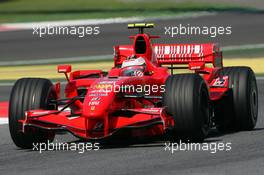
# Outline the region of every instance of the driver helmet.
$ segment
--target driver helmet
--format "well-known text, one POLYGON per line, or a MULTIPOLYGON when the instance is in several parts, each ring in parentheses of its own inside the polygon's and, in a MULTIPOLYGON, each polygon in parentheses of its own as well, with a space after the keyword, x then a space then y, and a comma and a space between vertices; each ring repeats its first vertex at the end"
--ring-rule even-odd
POLYGON ((121 67, 122 71, 121 69, 121 76, 143 76, 146 68, 146 63, 144 58, 140 57, 138 58, 132 58, 128 60, 124 60, 121 67))

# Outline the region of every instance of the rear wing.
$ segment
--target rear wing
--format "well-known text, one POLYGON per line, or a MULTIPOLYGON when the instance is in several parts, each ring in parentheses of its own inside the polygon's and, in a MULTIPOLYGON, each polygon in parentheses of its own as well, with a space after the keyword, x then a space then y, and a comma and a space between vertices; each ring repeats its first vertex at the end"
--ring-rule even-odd
POLYGON ((160 65, 165 64, 183 64, 202 63, 200 64, 212 63, 214 67, 222 67, 222 51, 220 51, 218 44, 213 44, 209 43, 211 44, 153 44, 152 47, 155 55, 157 59, 157 63, 160 65))

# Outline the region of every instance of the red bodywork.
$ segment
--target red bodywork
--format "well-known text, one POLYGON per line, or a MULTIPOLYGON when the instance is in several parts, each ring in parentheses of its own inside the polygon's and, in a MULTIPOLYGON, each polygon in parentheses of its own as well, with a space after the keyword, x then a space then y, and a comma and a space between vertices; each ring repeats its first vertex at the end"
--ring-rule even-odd
POLYGON ((133 45, 120 45, 114 47, 114 67, 106 74, 100 70, 80 70, 72 72, 70 65, 62 65, 58 66, 58 73, 65 73, 68 82, 65 88, 65 99, 60 99, 60 83, 54 85, 58 97, 57 101, 60 107, 66 106, 64 110, 32 110, 26 112, 25 120, 22 120, 23 126, 23 132, 28 132, 29 128, 37 127, 49 130, 66 130, 78 137, 86 139, 96 139, 105 138, 124 128, 131 129, 132 136, 146 136, 161 135, 165 133, 166 129, 178 124, 173 121, 171 116, 167 115, 162 104, 162 90, 159 89, 146 95, 130 92, 125 93, 115 90, 116 86, 129 85, 141 85, 145 87, 146 85, 164 87, 165 81, 174 69, 189 69, 202 76, 207 84, 211 102, 216 101, 222 98, 228 90, 228 77, 223 77, 218 74, 218 70, 222 68, 222 53, 216 44, 152 44, 150 39, 159 37, 144 33, 129 37, 133 40, 133 45), (146 70, 144 76, 120 76, 122 62, 132 55, 145 58, 146 64, 146 70), (85 95, 80 96, 81 92, 85 95))

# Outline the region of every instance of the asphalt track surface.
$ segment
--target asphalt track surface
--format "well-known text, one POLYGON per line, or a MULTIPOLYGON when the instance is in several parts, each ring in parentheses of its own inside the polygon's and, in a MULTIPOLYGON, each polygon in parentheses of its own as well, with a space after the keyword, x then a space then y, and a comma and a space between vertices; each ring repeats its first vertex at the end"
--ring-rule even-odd
MULTIPOLYGON (((226 143, 231 142, 232 151, 219 151, 213 154, 208 151, 177 151, 173 153, 164 150, 164 141, 157 141, 149 143, 136 143, 129 146, 120 147, 110 146, 104 147, 97 151, 87 151, 82 154, 75 151, 45 151, 41 153, 35 151, 18 149, 12 142, 9 134, 8 125, 0 125, 0 170, 1 174, 18 174, 22 175, 37 174, 91 174, 95 175, 106 174, 149 174, 153 175, 166 174, 212 174, 220 175, 224 174, 241 175, 256 174, 263 175, 264 165, 264 153, 263 149, 264 143, 264 110, 263 106, 264 102, 264 80, 258 80, 259 98, 259 116, 257 125, 255 130, 233 133, 225 135, 212 131, 209 137, 204 142, 209 143, 219 142, 226 143)), ((68 134, 56 136, 56 142, 73 142, 79 140, 68 134)), ((11 88, 10 86, 0 87, 0 93, 7 99, 11 88)))
MULTIPOLYGON (((112 54, 114 45, 125 44, 129 44, 130 42, 127 36, 136 32, 126 30, 126 24, 107 24, 105 25, 99 25, 100 29, 100 34, 80 38, 76 36, 65 36, 61 35, 40 37, 32 34, 34 30, 0 32, 0 61, 25 60, 39 59, 75 57, 82 56, 107 55, 112 54)), ((219 42, 222 46, 239 45, 264 43, 263 33, 264 23, 263 24, 264 14, 246 13, 240 13, 219 13, 215 15, 204 16, 197 18, 174 19, 166 20, 160 20, 150 21, 156 23, 155 29, 151 29, 151 34, 161 35, 162 39, 158 39, 158 43, 171 43, 212 42, 219 42), (205 26, 209 27, 214 26, 232 27, 232 35, 220 35, 214 38, 202 35, 179 35, 172 38, 168 35, 165 35, 165 31, 164 27, 174 26, 178 26, 179 24, 195 26, 205 26)))

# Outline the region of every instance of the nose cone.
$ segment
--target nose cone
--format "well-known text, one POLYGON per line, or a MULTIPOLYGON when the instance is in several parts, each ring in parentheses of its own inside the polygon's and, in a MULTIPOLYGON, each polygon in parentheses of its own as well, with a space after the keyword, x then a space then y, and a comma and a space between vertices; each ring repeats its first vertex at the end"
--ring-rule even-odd
POLYGON ((87 117, 96 118, 103 118, 105 113, 109 108, 113 101, 115 94, 112 88, 113 88, 113 85, 111 84, 102 84, 98 83, 89 89, 86 95, 84 102, 83 111, 83 115, 87 117))
POLYGON ((110 96, 98 96, 94 97, 88 97, 85 101, 84 103, 83 114, 88 117, 101 118, 103 118, 105 113, 109 107, 111 105, 112 101, 109 97, 110 96))

